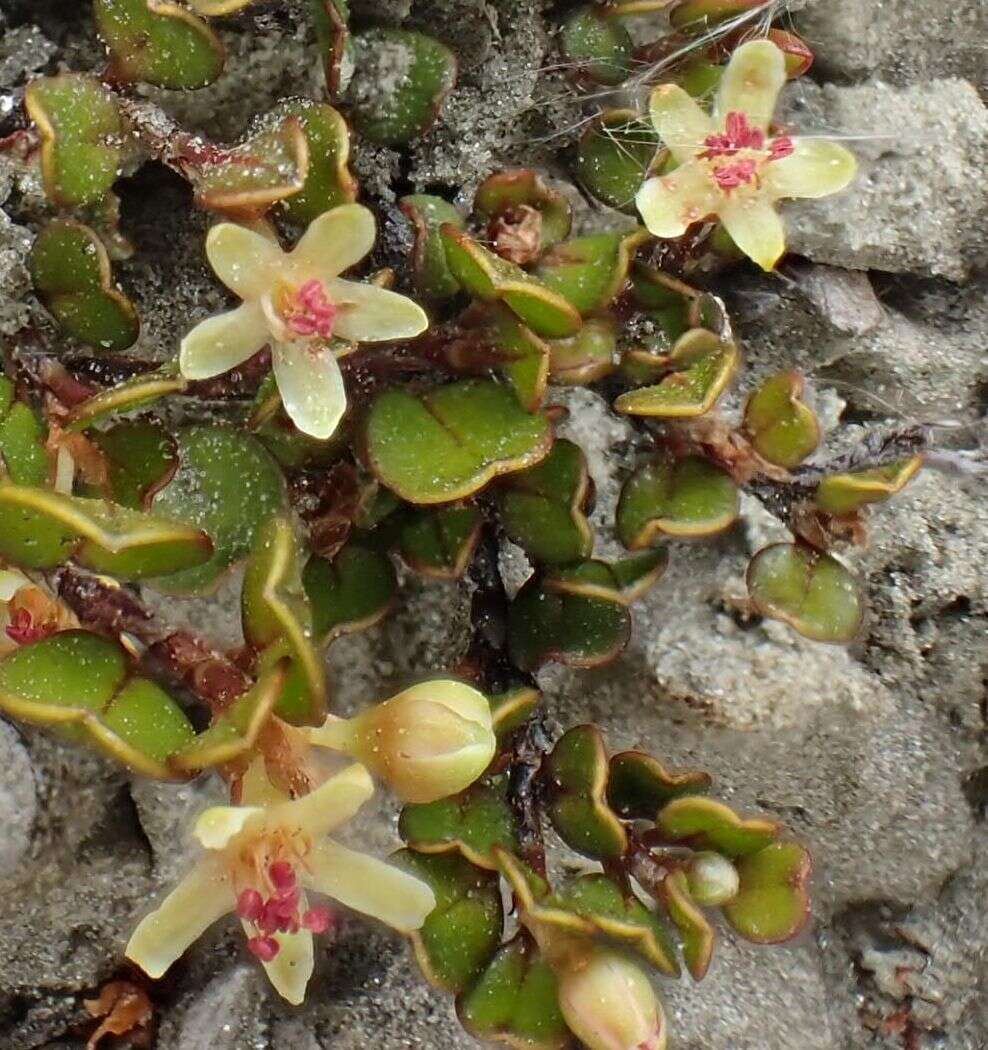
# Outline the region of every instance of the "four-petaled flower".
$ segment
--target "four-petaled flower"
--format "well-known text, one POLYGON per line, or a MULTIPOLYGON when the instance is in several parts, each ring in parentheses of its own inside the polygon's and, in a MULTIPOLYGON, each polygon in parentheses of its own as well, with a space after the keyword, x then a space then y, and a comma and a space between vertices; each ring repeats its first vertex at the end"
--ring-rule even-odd
POLYGON ((786 79, 784 54, 772 41, 749 41, 735 51, 723 75, 711 118, 683 88, 669 83, 654 88, 650 102, 652 122, 679 167, 666 175, 646 180, 635 199, 646 226, 659 238, 676 238, 692 224, 715 214, 741 250, 766 270, 771 270, 785 250, 785 231, 773 203, 780 198, 825 196, 843 190, 853 178, 857 167, 853 156, 838 144, 823 139, 785 136, 769 138, 768 131, 778 95, 786 79))
POLYGON ((237 309, 202 321, 181 341, 180 368, 184 377, 198 381, 224 373, 247 360, 267 344, 271 345, 274 372, 285 409, 297 428, 316 438, 328 438, 334 432, 346 408, 346 394, 334 347, 348 349, 348 344, 412 338, 425 330, 429 322, 423 310, 408 298, 374 285, 341 279, 338 275, 356 264, 372 249, 376 233, 373 213, 359 204, 346 204, 324 213, 313 221, 293 251, 285 253, 274 240, 257 231, 232 223, 221 223, 211 228, 206 241, 206 256, 220 280, 244 301, 237 309))
POLYGON ((198 819, 193 833, 208 853, 155 910, 138 925, 127 946, 126 955, 156 979, 216 920, 233 911, 241 919, 251 952, 262 962, 275 989, 291 1003, 301 1003, 313 968, 313 933, 322 933, 332 924, 332 913, 326 907, 310 907, 304 890, 320 892, 351 908, 377 918, 405 934, 419 928, 435 905, 434 893, 425 883, 375 858, 355 852, 326 838, 327 834, 351 818, 374 791, 370 775, 356 763, 331 778, 309 794, 290 801, 271 801, 272 789, 268 789, 267 805, 220 806, 206 810, 198 819))

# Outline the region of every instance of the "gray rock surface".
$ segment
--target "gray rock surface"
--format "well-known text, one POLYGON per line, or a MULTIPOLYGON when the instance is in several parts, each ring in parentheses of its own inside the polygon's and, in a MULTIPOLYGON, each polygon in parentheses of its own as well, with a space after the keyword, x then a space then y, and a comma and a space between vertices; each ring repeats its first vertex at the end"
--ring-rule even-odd
MULTIPOLYGON (((866 584, 870 613, 862 639, 848 650, 814 646, 769 621, 746 621, 737 613, 746 559, 761 544, 787 532, 755 498, 746 498, 740 527, 712 543, 676 544, 668 575, 636 610, 633 642, 616 665, 589 674, 551 666, 539 675, 555 723, 598 720, 615 747, 643 745, 675 764, 709 768, 720 795, 741 808, 776 815, 815 850, 814 926, 790 948, 757 950, 724 932, 704 984, 661 982, 677 1050, 983 1050, 988 1044, 988 767, 985 678, 988 661, 988 534, 984 476, 929 472, 872 516, 870 546, 847 557, 866 584)), ((790 115, 809 129, 855 136, 863 174, 841 198, 786 206, 793 245, 802 256, 776 278, 740 272, 722 289, 744 348, 746 369, 729 411, 765 376, 786 367, 803 370, 829 435, 819 458, 841 451, 873 426, 927 422, 947 454, 985 442, 988 328, 984 227, 988 121, 977 90, 984 68, 983 0, 819 0, 790 6, 819 55, 813 78, 789 90, 790 115)), ((100 759, 38 732, 0 727, 0 1046, 7 1050, 81 1050, 86 1038, 81 999, 118 970, 127 933, 193 856, 187 818, 221 797, 210 781, 179 787, 135 783, 100 759)), ((320 947, 309 1003, 298 1011, 277 1001, 248 960, 233 922, 218 923, 155 991, 159 1050, 460 1050, 475 1045, 454 1023, 449 997, 425 985, 401 939, 354 918, 320 947)), ((354 159, 365 195, 384 215, 382 261, 404 250, 399 224, 386 220, 392 200, 414 186, 469 198, 480 178, 509 160, 549 157, 570 139, 580 113, 565 82, 538 69, 550 61, 553 16, 534 0, 353 0, 355 18, 435 31, 460 53, 463 74, 439 125, 406 153, 360 146, 354 159)), ((143 250, 117 272, 143 313, 142 355, 167 358, 179 332, 225 303, 201 256, 206 217, 190 211, 186 188, 159 170, 124 192, 124 227, 143 250)), ((318 71, 311 35, 295 16, 302 7, 266 5, 220 24, 232 71, 215 86, 191 96, 151 93, 180 120, 230 142, 282 95, 317 91, 318 71)), ((402 609, 378 627, 335 643, 330 658, 338 712, 356 711, 408 676, 455 665, 468 645, 470 586, 406 579, 402 609)), ((88 16, 53 0, 0 0, 8 31, 0 45, 0 119, 7 117, 25 77, 41 69, 99 67, 88 16)), ((595 393, 567 390, 554 399, 572 410, 564 431, 585 446, 596 486, 598 554, 616 556, 612 509, 630 465, 632 432, 595 393)), ((0 162, 0 192, 13 218, 0 225, 0 331, 7 335, 41 312, 25 296, 24 260, 37 220, 31 190, 0 162)), ((237 645, 236 576, 213 601, 153 598, 161 615, 237 645)), ((395 844, 395 805, 382 795, 348 834, 366 848, 384 853, 395 844)), ((502 556, 508 581, 521 584, 528 564, 516 548, 502 556)), ((608 212, 583 204, 580 222, 588 229, 611 221, 608 212)))

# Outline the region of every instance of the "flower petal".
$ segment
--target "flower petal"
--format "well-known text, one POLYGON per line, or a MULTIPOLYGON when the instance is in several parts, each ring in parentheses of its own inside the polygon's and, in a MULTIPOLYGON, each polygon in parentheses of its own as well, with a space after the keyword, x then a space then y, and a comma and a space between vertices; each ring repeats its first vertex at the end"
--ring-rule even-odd
POLYGON ((740 250, 765 270, 770 272, 785 251, 785 236, 783 224, 772 203, 763 197, 749 197, 730 200, 723 204, 719 210, 720 219, 740 250))
POLYGON ((278 387, 285 410, 300 431, 318 439, 328 439, 337 428, 346 408, 346 393, 339 364, 330 348, 307 340, 298 340, 286 343, 275 343, 273 350, 273 365, 278 387))
POLYGON ((646 180, 636 196, 636 204, 645 224, 654 235, 665 238, 679 237, 693 223, 700 220, 715 211, 723 196, 700 163, 686 163, 667 175, 646 180))
POLYGON ((842 146, 829 140, 813 138, 794 138, 793 143, 795 149, 793 153, 779 160, 768 163, 763 170, 763 182, 776 197, 810 198, 822 197, 841 191, 853 180, 858 166, 853 155, 842 146))
POLYGON ((313 889, 326 895, 353 909, 376 918, 399 931, 407 933, 419 929, 435 906, 434 893, 424 882, 378 859, 349 849, 334 842, 322 842, 307 855, 303 881, 313 889))
POLYGON ((193 829, 193 835, 205 849, 222 850, 228 845, 231 839, 241 832, 252 819, 264 812, 262 808, 253 806, 215 806, 204 811, 198 818, 193 829))
POLYGON ((260 305, 255 302, 245 302, 237 309, 208 318, 191 330, 181 341, 179 361, 181 373, 186 378, 194 380, 207 379, 226 372, 250 358, 269 341, 270 333, 260 305))
MULTIPOLYGON (((300 1005, 304 1000, 306 988, 314 968, 314 954, 313 935, 309 930, 301 929, 295 933, 278 932, 272 935, 279 945, 279 951, 270 962, 261 962, 273 988, 292 1005, 300 1005)), ((256 932, 243 922, 244 933, 250 938, 256 932)))
POLYGON ((418 305, 403 295, 369 284, 337 279, 326 284, 327 296, 341 309, 334 324, 334 334, 345 340, 368 342, 413 338, 428 328, 428 317, 418 305))
POLYGON ((705 139, 716 130, 710 118, 684 89, 674 83, 658 85, 651 94, 650 103, 651 120, 663 143, 680 164, 692 159, 701 151, 705 139))
POLYGON ((372 778, 364 767, 355 763, 328 779, 315 790, 297 799, 269 807, 265 812, 268 828, 276 828, 283 825, 300 828, 312 841, 318 841, 327 834, 353 817, 363 804, 373 795, 374 790, 372 778))
POLYGON ((211 925, 234 907, 233 891, 226 876, 226 868, 221 858, 210 856, 201 861, 172 891, 155 911, 144 918, 134 931, 124 953, 152 978, 160 978, 174 961, 211 925))
POLYGON ((368 208, 358 204, 345 204, 323 213, 313 220, 289 257, 289 264, 297 280, 303 282, 314 278, 325 282, 358 263, 373 248, 376 232, 375 216, 368 208))
POLYGON ((205 249, 208 260, 218 278, 232 291, 242 299, 247 300, 259 297, 275 282, 280 268, 285 264, 285 254, 277 244, 259 232, 234 223, 222 222, 212 227, 207 234, 205 249))
POLYGON ((715 106, 715 117, 722 126, 730 112, 744 112, 752 126, 767 130, 774 111, 779 93, 786 80, 785 63, 782 51, 771 40, 761 39, 745 43, 734 52, 722 78, 715 106))

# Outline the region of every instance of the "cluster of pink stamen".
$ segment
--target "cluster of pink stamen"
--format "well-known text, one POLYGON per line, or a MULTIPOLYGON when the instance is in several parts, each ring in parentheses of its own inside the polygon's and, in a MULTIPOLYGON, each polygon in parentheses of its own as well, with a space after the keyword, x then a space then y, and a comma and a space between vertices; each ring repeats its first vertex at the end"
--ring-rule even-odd
POLYGON ((736 157, 741 150, 764 151, 767 155, 761 158, 745 158, 714 167, 712 175, 722 190, 729 191, 756 180, 760 163, 775 161, 792 154, 795 147, 790 137, 782 136, 773 140, 766 151, 765 133, 761 129, 751 126, 744 112, 732 112, 727 115, 724 134, 711 134, 704 141, 705 150, 700 154, 700 158, 709 160, 725 157, 736 157))
POLYGON ((295 933, 304 928, 315 934, 325 933, 332 925, 333 917, 329 907, 317 906, 300 913, 301 891, 295 870, 289 861, 279 860, 270 864, 266 870, 273 893, 265 899, 257 889, 249 888, 242 891, 237 898, 236 915, 255 929, 257 933, 248 939, 247 946, 249 951, 263 962, 269 962, 277 956, 280 946, 273 934, 280 932, 295 933))
POLYGON ((291 330, 299 335, 308 337, 317 335, 325 339, 331 338, 338 309, 327 297, 322 282, 317 279, 311 279, 296 290, 284 314, 286 323, 291 330))

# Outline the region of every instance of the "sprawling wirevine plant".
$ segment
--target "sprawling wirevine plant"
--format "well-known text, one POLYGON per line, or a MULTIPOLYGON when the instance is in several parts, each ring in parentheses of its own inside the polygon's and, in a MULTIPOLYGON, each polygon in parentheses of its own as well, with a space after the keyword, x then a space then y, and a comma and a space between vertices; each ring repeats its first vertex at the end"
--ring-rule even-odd
MULTIPOLYGON (((413 247, 402 271, 366 269, 378 223, 348 165, 351 135, 402 148, 439 118, 458 69, 450 48, 420 31, 350 27, 345 0, 315 0, 309 5, 325 68, 325 97, 285 99, 233 146, 186 132, 133 86, 196 90, 223 75, 224 51, 208 20, 246 8, 249 0, 94 0, 93 14, 109 58, 104 71, 43 76, 26 85, 21 123, 0 145, 23 183, 46 198, 29 264, 35 292, 51 318, 8 339, 0 388, 1 709, 154 779, 221 776, 231 799, 197 818, 201 860, 135 929, 125 954, 147 978, 158 978, 210 924, 231 912, 243 923, 246 946, 287 1001, 301 1003, 314 963, 314 937, 332 935, 341 906, 374 916, 408 935, 425 976, 454 995, 460 1023, 479 1038, 546 1050, 582 1042, 593 1050, 660 1050, 668 1035, 649 972, 704 978, 715 946, 712 911, 756 945, 791 939, 807 922, 810 854, 775 821, 741 816, 709 795, 710 777, 635 750, 611 753, 598 727, 583 724, 551 738, 535 673, 551 660, 588 669, 615 659, 629 639, 633 603, 660 580, 677 547, 731 530, 745 489, 790 523, 792 542, 769 545, 751 559, 743 615, 775 618, 821 643, 853 641, 864 616, 860 587, 831 548, 864 541, 866 506, 898 492, 921 467, 916 434, 828 461, 800 374, 784 371, 751 390, 739 416, 717 408, 742 364, 725 306, 710 289, 746 257, 771 271, 786 251, 777 200, 844 191, 856 170, 844 147, 773 121, 778 92, 813 61, 805 42, 770 25, 771 5, 748 0, 630 0, 569 10, 558 29, 560 64, 591 113, 580 141, 559 157, 613 224, 574 236, 572 200, 544 173, 524 167, 493 171, 476 192, 470 214, 441 196, 414 193, 399 202, 413 247), (131 354, 142 320, 113 270, 143 248, 120 234, 115 188, 155 160, 190 183, 196 205, 214 218, 203 249, 230 308, 192 326, 164 361, 131 354), (462 663, 343 719, 334 715, 322 653, 344 634, 376 625, 401 598, 400 577, 470 580, 474 639, 462 663), (563 414, 552 393, 563 386, 592 386, 634 429, 636 463, 625 479, 612 528, 628 554, 601 561, 588 515, 595 495, 583 449, 554 433, 563 414), (244 645, 231 652, 150 612, 140 593, 205 594, 239 566, 244 645), (329 837, 371 796, 376 780, 402 800, 402 849, 385 861, 354 851, 329 837), (531 576, 511 595, 499 575, 499 552, 510 542, 527 557, 531 576), (583 866, 550 864, 544 836, 549 827, 583 866), (657 38, 635 44, 627 23, 645 14, 657 38)), ((134 971, 95 1000, 102 1035, 146 1023, 148 988, 134 971)))

